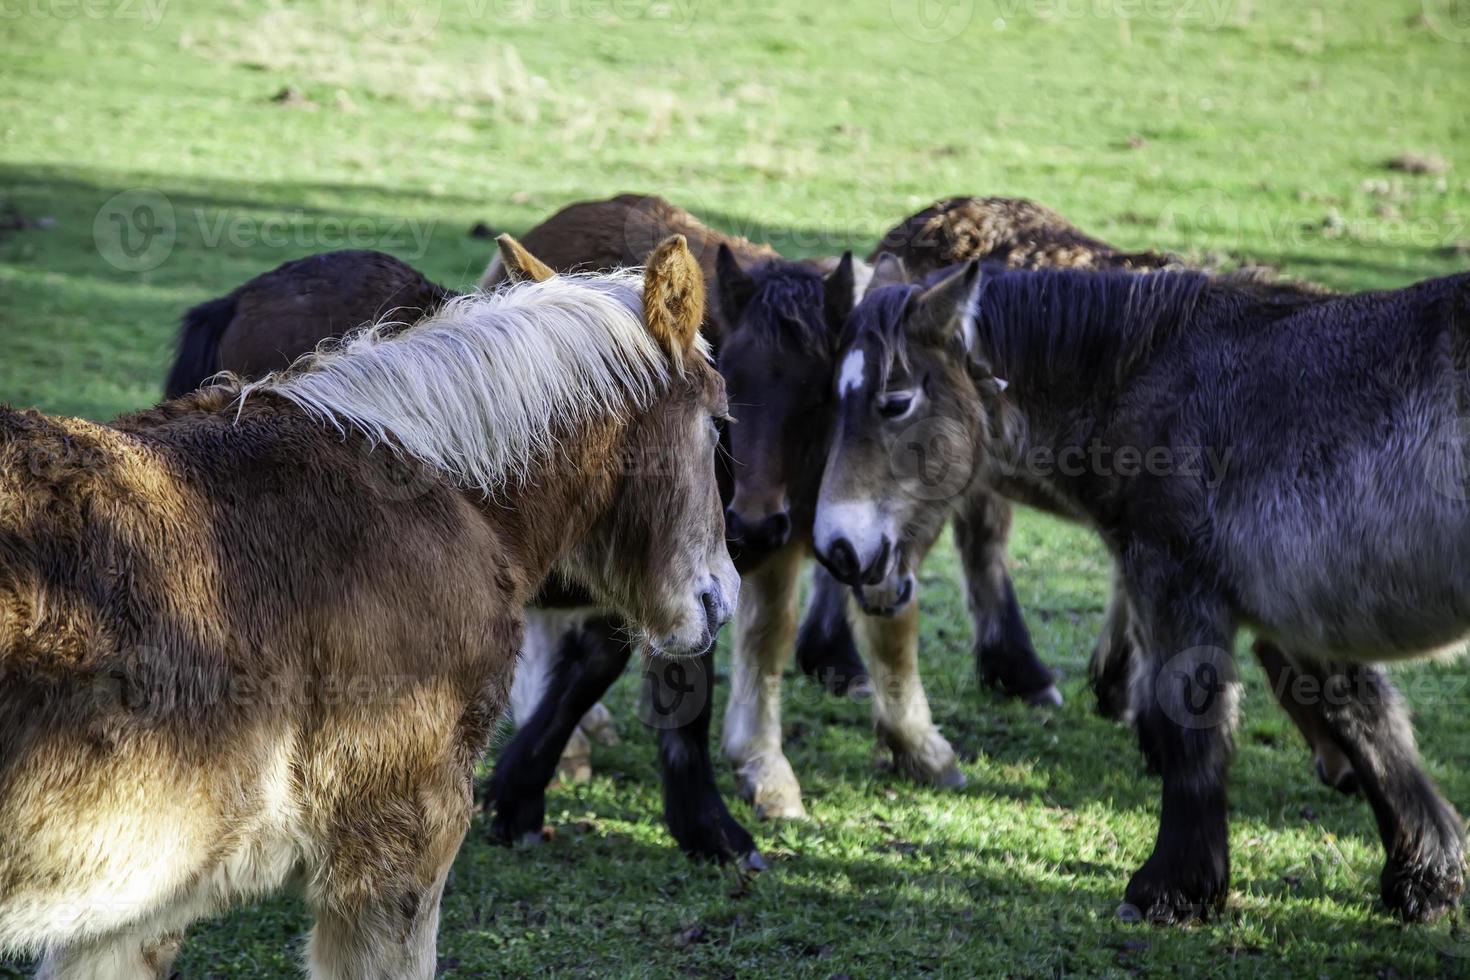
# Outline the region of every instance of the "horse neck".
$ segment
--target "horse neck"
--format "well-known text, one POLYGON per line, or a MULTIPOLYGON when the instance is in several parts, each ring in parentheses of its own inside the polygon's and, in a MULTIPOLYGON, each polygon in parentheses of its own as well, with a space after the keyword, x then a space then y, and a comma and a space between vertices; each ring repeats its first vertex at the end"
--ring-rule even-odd
POLYGON ((1139 274, 1044 270, 1007 272, 986 285, 975 330, 980 355, 988 361, 996 377, 1007 381, 1006 399, 1025 420, 1025 435, 1037 446, 1052 438, 1064 438, 1080 417, 1094 414, 1117 398, 1133 374, 1197 314, 1207 278, 1197 273, 1161 273, 1139 274))
POLYGON ((475 490, 467 490, 497 527, 520 573, 517 588, 523 604, 529 603, 559 560, 574 548, 606 514, 614 497, 617 469, 615 457, 619 436, 627 427, 620 423, 605 422, 560 435, 557 442, 564 449, 531 465, 525 478, 486 497, 475 490))

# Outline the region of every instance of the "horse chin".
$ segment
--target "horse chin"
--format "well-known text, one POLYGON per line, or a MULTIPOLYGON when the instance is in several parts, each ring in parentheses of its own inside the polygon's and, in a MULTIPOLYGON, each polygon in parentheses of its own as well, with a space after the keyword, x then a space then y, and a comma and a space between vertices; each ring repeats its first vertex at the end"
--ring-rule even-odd
POLYGON ((714 642, 717 634, 711 632, 707 627, 701 625, 695 628, 680 630, 661 635, 645 634, 646 644, 650 653, 655 656, 673 659, 692 658, 703 654, 714 642))
POLYGON ((864 614, 872 616, 892 616, 898 614, 912 601, 916 591, 916 580, 913 574, 895 569, 881 582, 875 585, 853 586, 853 592, 859 607, 864 614))

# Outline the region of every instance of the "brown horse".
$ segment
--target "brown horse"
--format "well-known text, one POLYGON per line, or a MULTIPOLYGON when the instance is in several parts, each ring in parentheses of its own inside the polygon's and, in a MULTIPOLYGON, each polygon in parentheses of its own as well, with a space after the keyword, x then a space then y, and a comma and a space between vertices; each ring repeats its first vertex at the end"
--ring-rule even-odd
POLYGON ((6 410, 0 414, 0 846, 0 950, 44 951, 46 977, 164 977, 182 932, 192 921, 293 885, 302 890, 316 920, 308 955, 314 976, 432 977, 439 896, 471 815, 471 773, 505 701, 527 602, 553 569, 625 615, 666 655, 702 652, 732 609, 739 585, 725 548, 712 451, 725 396, 699 339, 703 276, 678 238, 651 256, 647 272, 562 278, 503 241, 507 266, 537 281, 453 302, 407 331, 370 331, 256 384, 213 387, 107 425, 6 410))
MULTIPOLYGON (((229 295, 200 305, 186 315, 170 385, 196 383, 221 370, 257 372, 283 366, 293 357, 395 305, 431 309, 454 295, 394 258, 380 253, 336 252, 288 263, 239 287, 229 295)), ((604 715, 595 704, 632 656, 625 626, 617 617, 580 613, 561 637, 536 628, 517 683, 517 734, 501 753, 486 795, 492 837, 506 841, 540 836, 544 821, 544 790, 557 767, 575 774, 590 771, 590 745, 581 727, 585 718, 604 715)), ((527 233, 525 239, 538 256, 557 269, 600 272, 642 263, 662 235, 683 234, 701 263, 709 293, 719 296, 718 255, 738 255, 740 261, 772 270, 817 295, 807 303, 823 317, 823 262, 783 263, 769 249, 707 227, 688 212, 653 196, 622 195, 616 198, 570 204, 527 233)), ((716 786, 706 747, 712 702, 706 690, 684 699, 700 709, 657 722, 667 814, 672 834, 686 853, 716 859, 739 858, 749 866, 761 863, 752 838, 729 814, 716 786)), ((770 543, 745 532, 736 511, 726 515, 745 563, 753 562, 770 543)), ((784 414, 762 427, 763 412, 751 412, 727 441, 781 428, 784 414)), ((556 587, 537 596, 538 604, 563 607, 588 601, 586 594, 556 587)), ((705 684, 714 670, 653 662, 649 682, 657 683, 665 666, 705 684)), ((719 338, 727 332, 713 302, 701 328, 708 337, 719 338)), ((481 281, 491 289, 505 279, 506 264, 497 256, 481 281)), ((718 304, 738 327, 746 299, 718 304)), ((725 466, 720 474, 728 496, 743 479, 725 466)), ((849 284, 829 290, 846 298, 836 323, 852 303, 853 287, 849 284)), ((830 341, 824 340, 816 356, 830 364, 830 341)), ((742 469, 771 487, 760 466, 742 469)), ((558 613, 532 612, 536 620, 556 621, 558 613)), ((862 668, 849 649, 848 675, 862 668)), ((778 330, 782 321, 767 316, 762 323, 778 330)), ((811 453, 819 468, 824 444, 811 453)), ((826 391, 826 373, 821 373, 816 388, 826 391)), ((807 496, 814 502, 816 484, 813 476, 807 496)), ((835 329, 821 329, 819 337, 835 337, 835 329)))
POLYGON ((292 261, 255 278, 225 296, 198 305, 186 313, 181 326, 176 357, 165 384, 165 397, 174 399, 200 387, 207 379, 224 370, 249 379, 286 367, 299 356, 314 350, 321 340, 338 337, 367 324, 382 321, 411 323, 433 312, 457 294, 430 281, 399 260, 380 252, 356 250, 333 252, 292 261))

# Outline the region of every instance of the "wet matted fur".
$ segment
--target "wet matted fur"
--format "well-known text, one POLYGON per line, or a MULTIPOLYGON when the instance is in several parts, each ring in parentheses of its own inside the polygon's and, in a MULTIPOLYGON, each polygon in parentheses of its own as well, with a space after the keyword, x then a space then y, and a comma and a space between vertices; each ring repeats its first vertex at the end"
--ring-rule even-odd
POLYGON ((1291 688, 1294 705, 1349 761, 1378 821, 1387 857, 1381 884, 1386 906, 1408 919, 1428 919, 1450 908, 1464 890, 1462 821, 1423 772, 1403 703, 1372 661, 1414 656, 1460 639, 1470 628, 1470 514, 1463 418, 1470 403, 1470 273, 1382 293, 1286 298, 1188 271, 1149 274, 1009 271, 985 274, 973 263, 929 288, 893 285, 855 311, 844 355, 853 359, 817 519, 832 522, 859 571, 892 560, 893 542, 918 537, 975 488, 998 486, 1043 497, 1098 529, 1118 563, 1136 646, 1132 697, 1142 749, 1163 780, 1163 807, 1155 852, 1128 884, 1127 903, 1136 915, 1171 922, 1207 914, 1224 902, 1229 880, 1226 780, 1237 696, 1229 653, 1242 626, 1261 636, 1266 662, 1310 685, 1291 688), (881 408, 897 396, 913 399, 911 415, 886 417, 881 408), (933 434, 921 459, 908 449, 920 424, 933 434))
POLYGON ((1180 265, 1179 259, 1164 253, 1124 250, 1087 234, 1052 209, 1023 198, 958 196, 940 200, 904 220, 886 232, 868 261, 875 262, 882 253, 897 256, 916 279, 970 260, 979 260, 1016 268, 1153 269, 1180 265))
POLYGON ((255 385, 213 387, 107 425, 0 410, 0 827, 0 950, 44 951, 47 977, 165 976, 180 933, 192 921, 293 884, 304 892, 316 920, 308 956, 315 976, 432 977, 439 894, 470 817, 472 768, 506 699, 526 602, 554 568, 627 615, 672 654, 702 652, 733 604, 738 584, 724 548, 709 416, 725 411, 720 379, 699 353, 697 295, 674 296, 668 285, 689 282, 693 260, 678 239, 652 256, 647 276, 556 277, 472 300, 396 336, 368 335, 255 385), (564 364, 563 385, 516 354, 526 344, 562 344, 576 331, 587 353, 564 364), (623 464, 673 447, 688 464, 652 471, 623 464), (389 404, 406 422, 375 425, 375 404, 389 404), (549 339, 529 340, 544 305, 550 318, 549 339), (557 397, 504 385, 510 371, 557 397), (509 444, 531 449, 529 465, 499 452, 509 444), (533 420, 513 405, 518 395, 547 416, 533 420))

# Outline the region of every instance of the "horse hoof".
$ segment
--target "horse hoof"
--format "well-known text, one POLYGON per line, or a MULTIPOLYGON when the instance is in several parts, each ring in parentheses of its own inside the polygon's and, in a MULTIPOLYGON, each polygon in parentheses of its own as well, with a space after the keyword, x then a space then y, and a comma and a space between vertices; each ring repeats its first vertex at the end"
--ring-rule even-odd
POLYGON ((1028 706, 1040 708, 1055 707, 1061 707, 1064 703, 1063 697, 1055 685, 1051 685, 1041 691, 1026 697, 1025 702, 1028 706))
POLYGON ((867 703, 874 697, 874 691, 870 677, 864 674, 850 679, 840 695, 858 703, 867 703))
POLYGON ((783 819, 805 819, 807 814, 801 801, 800 787, 788 761, 782 756, 763 756, 742 765, 737 774, 737 782, 741 796, 752 804, 758 818, 763 821, 783 819))
POLYGON ((932 779, 933 786, 938 789, 950 790, 964 787, 967 783, 967 778, 957 765, 951 764, 932 779))
POLYGON ((558 777, 562 783, 569 785, 586 783, 591 780, 593 772, 590 759, 583 757, 572 758, 564 757, 558 762, 558 777))
POLYGON ((738 867, 741 872, 748 874, 756 874, 768 870, 768 864, 759 851, 751 851, 740 856, 738 860, 738 867))
POLYGON ((1389 910, 1406 922, 1423 923, 1435 921, 1458 905, 1464 892, 1463 858, 1452 862, 1438 863, 1430 866, 1412 867, 1392 863, 1385 867, 1381 881, 1383 899, 1389 910))
POLYGON ((1210 913, 1223 908, 1228 886, 1205 866, 1188 869, 1151 857, 1129 882, 1119 914, 1138 915, 1137 921, 1145 921, 1155 925, 1183 925, 1208 919, 1210 913))
POLYGON ((764 796, 758 794, 753 800, 753 804, 757 818, 762 821, 785 820, 803 820, 807 818, 807 813, 799 798, 791 799, 774 793, 764 796))

